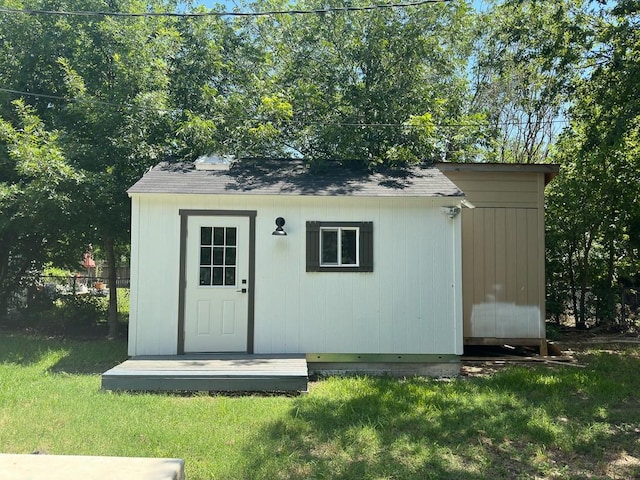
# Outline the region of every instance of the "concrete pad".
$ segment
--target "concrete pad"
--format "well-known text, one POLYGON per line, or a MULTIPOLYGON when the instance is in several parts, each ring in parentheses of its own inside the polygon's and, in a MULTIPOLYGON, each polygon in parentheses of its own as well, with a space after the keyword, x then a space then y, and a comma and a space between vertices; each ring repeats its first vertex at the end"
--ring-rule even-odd
POLYGON ((85 456, 0 454, 0 477, 15 480, 110 480, 184 480, 184 461, 180 459, 113 457, 85 456))

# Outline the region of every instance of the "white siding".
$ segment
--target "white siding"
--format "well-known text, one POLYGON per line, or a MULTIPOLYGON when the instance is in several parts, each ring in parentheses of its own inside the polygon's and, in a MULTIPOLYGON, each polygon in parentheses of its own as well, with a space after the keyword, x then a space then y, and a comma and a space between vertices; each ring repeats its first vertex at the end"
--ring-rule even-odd
POLYGON ((132 251, 131 300, 129 335, 129 355, 177 354, 178 306, 179 240, 179 218, 175 206, 168 199, 160 198, 138 197, 133 199, 132 251))
POLYGON ((133 355, 152 354, 175 354, 177 350, 179 249, 179 209, 257 210, 256 224, 255 353, 417 353, 462 354, 462 325, 460 215, 451 220, 439 210, 442 205, 458 205, 460 200, 451 198, 363 197, 325 197, 161 195, 133 195, 132 260, 132 304, 129 353, 133 355), (306 272, 306 221, 372 221, 374 230, 374 269, 372 273, 306 272), (277 216, 285 217, 287 236, 271 236, 277 216))

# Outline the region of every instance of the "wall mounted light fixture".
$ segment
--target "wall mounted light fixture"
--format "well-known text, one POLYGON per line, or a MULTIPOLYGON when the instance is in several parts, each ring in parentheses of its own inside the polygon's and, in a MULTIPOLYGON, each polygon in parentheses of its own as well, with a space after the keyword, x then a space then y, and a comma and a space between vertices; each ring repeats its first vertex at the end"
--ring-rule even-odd
POLYGON ((446 215, 451 219, 452 219, 459 214, 461 210, 460 207, 454 206, 444 206, 446 207, 441 207, 441 209, 442 213, 446 215))
POLYGON ((285 224, 285 219, 282 217, 277 217, 275 220, 276 227, 275 231, 273 231, 272 235, 281 236, 285 236, 288 234, 284 231, 283 227, 285 224))

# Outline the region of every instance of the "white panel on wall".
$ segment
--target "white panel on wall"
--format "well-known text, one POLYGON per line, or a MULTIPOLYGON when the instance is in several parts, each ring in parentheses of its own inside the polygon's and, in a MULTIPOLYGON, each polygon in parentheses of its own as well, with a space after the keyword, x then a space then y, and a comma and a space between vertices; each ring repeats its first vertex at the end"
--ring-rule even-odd
POLYGON ((140 296, 145 316, 144 328, 146 335, 137 338, 141 351, 137 354, 164 354, 177 353, 177 319, 179 256, 179 219, 177 205, 167 197, 155 195, 145 198, 143 211, 146 221, 142 231, 139 252, 141 259, 141 269, 140 296))
POLYGON ((255 353, 459 353, 456 326, 460 313, 456 309, 456 276, 453 246, 460 219, 450 220, 440 212, 440 207, 452 203, 452 198, 285 197, 172 195, 140 199, 138 250, 138 297, 131 303, 136 305, 137 354, 175 353, 177 344, 179 249, 179 209, 256 210, 255 341, 255 353), (345 273, 306 272, 306 220, 325 221, 372 221, 374 225, 374 273, 349 272, 345 273), (272 236, 275 217, 285 217, 287 236, 272 236))

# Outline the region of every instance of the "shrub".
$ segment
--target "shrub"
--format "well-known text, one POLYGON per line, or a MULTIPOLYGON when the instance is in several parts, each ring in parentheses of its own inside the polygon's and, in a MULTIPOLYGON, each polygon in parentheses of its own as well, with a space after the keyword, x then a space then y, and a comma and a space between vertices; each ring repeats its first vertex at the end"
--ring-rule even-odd
POLYGON ((86 295, 69 295, 59 298, 56 302, 55 316, 59 319, 64 330, 86 327, 92 327, 102 321, 106 321, 108 306, 108 299, 102 296, 86 295))

